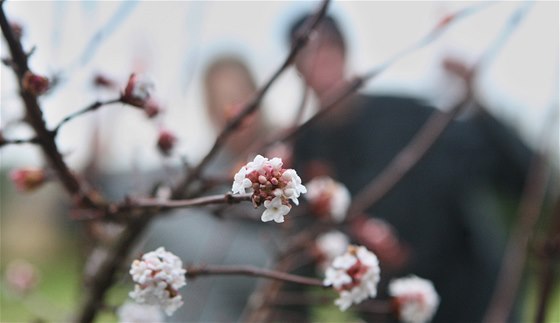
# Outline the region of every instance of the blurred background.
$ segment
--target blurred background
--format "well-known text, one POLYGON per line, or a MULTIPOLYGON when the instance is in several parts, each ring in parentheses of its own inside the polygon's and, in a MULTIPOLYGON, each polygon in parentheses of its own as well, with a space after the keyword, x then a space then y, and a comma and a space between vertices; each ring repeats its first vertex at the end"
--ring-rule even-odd
MULTIPOLYGON (((49 127, 53 127, 63 118, 97 100, 114 98, 119 92, 94 87, 93 80, 97 74, 113 80, 123 89, 131 72, 147 74, 155 83, 155 95, 163 104, 165 112, 153 121, 138 110, 112 105, 72 121, 63 128, 57 140, 60 148, 71 168, 79 171, 91 165, 93 159, 99 173, 116 175, 151 172, 155 169, 181 167, 183 160, 196 163, 207 151, 217 135, 206 112, 203 88, 203 74, 208 63, 224 54, 233 54, 245 60, 259 85, 267 80, 284 59, 289 49, 286 29, 295 17, 316 7, 318 2, 274 1, 200 1, 158 2, 128 1, 122 2, 80 1, 24 2, 8 1, 4 7, 9 18, 23 27, 23 43, 26 48, 37 47, 29 62, 35 72, 57 79, 53 90, 41 98, 44 114, 49 127), (178 138, 174 154, 163 158, 156 148, 157 132, 163 128, 170 129, 178 138)), ((364 91, 374 93, 394 93, 422 98, 443 109, 460 96, 460 87, 441 68, 442 58, 452 56, 472 64, 498 36, 510 15, 521 5, 530 5, 529 12, 488 67, 483 70, 476 84, 477 96, 497 118, 515 129, 525 142, 534 147, 544 146, 550 153, 557 168, 559 158, 558 133, 558 80, 559 2, 499 2, 453 24, 443 36, 429 45, 408 55, 366 86, 364 91), (539 142, 540 130, 552 114, 555 125, 549 142, 539 142)), ((1 190, 1 267, 4 274, 9 263, 22 258, 34 266, 39 293, 23 300, 2 282, 2 321, 24 321, 33 318, 36 311, 47 313, 43 317, 55 321, 64 318, 59 313, 70 313, 78 291, 80 259, 75 256, 80 233, 76 226, 65 219, 68 200, 57 184, 49 184, 40 190, 26 195, 18 194, 6 177, 9 171, 20 166, 45 166, 39 149, 28 145, 4 146, 0 152, 1 190)), ((346 1, 333 3, 329 12, 339 20, 348 40, 350 70, 357 75, 370 70, 422 38, 444 17, 476 2, 346 1)), ((302 82, 292 68, 285 73, 266 96, 263 105, 265 119, 277 130, 287 126, 295 116, 303 91, 302 82)), ((13 73, 5 66, 1 68, 0 127, 5 138, 29 138, 33 131, 19 121, 24 115, 13 73)), ((148 183, 132 183, 120 190, 135 193, 134 189, 148 183)), ((2 40, 1 57, 9 57, 6 45, 2 40)), ((556 308, 555 318, 560 321, 560 309, 556 308)), ((313 112, 308 108, 305 118, 313 112)))

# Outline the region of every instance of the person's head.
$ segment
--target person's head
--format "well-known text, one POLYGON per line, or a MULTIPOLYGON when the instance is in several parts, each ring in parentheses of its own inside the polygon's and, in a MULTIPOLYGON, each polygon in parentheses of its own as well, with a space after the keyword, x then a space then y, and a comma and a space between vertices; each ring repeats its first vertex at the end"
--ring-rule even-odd
POLYGON ((231 119, 238 115, 242 107, 247 101, 256 92, 256 84, 247 66, 241 59, 231 56, 223 56, 213 61, 206 69, 204 82, 206 102, 210 118, 216 127, 221 128, 231 119))
MULTIPOLYGON (((204 79, 204 87, 208 116, 218 132, 232 119, 238 116, 248 101, 256 91, 256 84, 246 64, 239 58, 232 56, 222 56, 211 62, 205 70, 204 79)), ((239 150, 249 142, 261 128, 262 115, 259 109, 250 116, 247 117, 241 127, 242 128, 233 135, 228 142, 229 146, 235 150, 239 150)))
MULTIPOLYGON (((346 46, 344 38, 336 21, 331 16, 326 16, 321 21, 312 35, 307 45, 298 53, 295 63, 296 67, 304 79, 308 86, 312 88, 315 93, 320 96, 325 93, 339 83, 344 80, 345 76, 346 52, 346 46)), ((305 15, 295 21, 289 30, 289 37, 292 44, 305 27, 307 19, 311 15, 305 15)))

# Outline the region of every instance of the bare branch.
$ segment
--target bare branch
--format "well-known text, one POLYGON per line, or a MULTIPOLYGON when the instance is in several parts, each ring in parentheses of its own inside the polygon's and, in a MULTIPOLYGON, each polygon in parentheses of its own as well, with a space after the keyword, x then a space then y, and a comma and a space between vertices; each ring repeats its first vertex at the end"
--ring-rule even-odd
POLYGON ((39 140, 37 137, 26 139, 6 139, 0 136, 0 147, 2 147, 8 145, 13 145, 32 144, 39 144, 39 140))
POLYGON ((266 278, 280 281, 296 283, 305 285, 323 287, 329 287, 323 285, 322 281, 318 279, 299 276, 278 271, 251 266, 239 265, 234 266, 188 266, 186 276, 188 278, 192 278, 203 275, 241 275, 266 278))

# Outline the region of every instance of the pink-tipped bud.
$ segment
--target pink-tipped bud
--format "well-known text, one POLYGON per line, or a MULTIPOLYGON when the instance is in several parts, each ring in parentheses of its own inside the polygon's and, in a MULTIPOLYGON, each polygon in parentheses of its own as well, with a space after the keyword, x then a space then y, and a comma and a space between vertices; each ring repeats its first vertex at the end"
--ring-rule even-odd
POLYGON ((98 74, 94 76, 93 82, 94 86, 99 88, 114 89, 117 87, 115 81, 107 76, 102 74, 98 74))
POLYGON ((267 178, 265 176, 261 175, 259 175, 258 180, 260 184, 264 184, 263 185, 267 183, 267 178))
POLYGON ((136 106, 142 108, 147 102, 150 97, 152 91, 154 87, 153 83, 148 80, 137 75, 133 73, 130 76, 122 98, 122 101, 128 104, 136 106))
POLYGON ((49 79, 43 76, 38 75, 28 71, 24 75, 22 81, 22 86, 25 91, 30 93, 34 95, 34 96, 38 96, 45 93, 49 88, 49 79))
POLYGON ((46 177, 44 172, 42 169, 28 168, 21 169, 13 170, 10 174, 10 178, 18 190, 22 192, 26 192, 34 190, 41 186, 45 181, 46 177))
POLYGON ((161 130, 159 134, 158 140, 157 143, 158 148, 162 154, 167 155, 169 155, 175 144, 177 139, 174 134, 167 130, 161 130))
POLYGON ((161 111, 161 107, 158 101, 155 100, 150 98, 146 103, 144 106, 144 110, 148 118, 153 118, 158 115, 161 111))

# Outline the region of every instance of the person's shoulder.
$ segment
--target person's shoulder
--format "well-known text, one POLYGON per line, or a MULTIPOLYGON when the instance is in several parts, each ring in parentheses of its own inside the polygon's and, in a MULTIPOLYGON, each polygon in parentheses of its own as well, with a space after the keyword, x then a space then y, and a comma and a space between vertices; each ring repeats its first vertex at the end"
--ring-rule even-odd
POLYGON ((363 108, 363 112, 367 114, 372 114, 390 116, 397 116, 405 118, 416 118, 425 119, 437 109, 420 99, 413 97, 401 95, 377 94, 375 95, 360 95, 359 99, 363 108))

